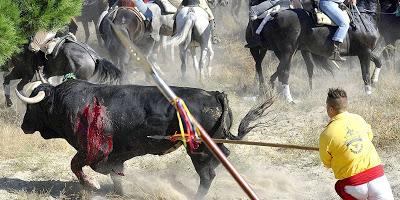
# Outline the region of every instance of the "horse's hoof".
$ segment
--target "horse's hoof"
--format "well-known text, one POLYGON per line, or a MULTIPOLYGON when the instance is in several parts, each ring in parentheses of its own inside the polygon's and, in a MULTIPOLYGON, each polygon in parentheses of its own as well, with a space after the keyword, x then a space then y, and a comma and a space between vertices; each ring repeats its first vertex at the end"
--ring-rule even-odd
POLYGON ((6 106, 8 107, 10 107, 14 104, 10 101, 12 100, 6 100, 6 106))
POLYGON ((365 87, 365 91, 367 95, 371 95, 372 93, 372 87, 370 85, 366 85, 365 87))

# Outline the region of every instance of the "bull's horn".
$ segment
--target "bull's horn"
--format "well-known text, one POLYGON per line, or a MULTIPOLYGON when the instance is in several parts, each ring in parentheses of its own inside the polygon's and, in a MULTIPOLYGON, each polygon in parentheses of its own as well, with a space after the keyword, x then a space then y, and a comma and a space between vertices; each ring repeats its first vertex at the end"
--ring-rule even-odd
POLYGON ((36 71, 36 72, 38 75, 42 83, 47 83, 48 84, 49 83, 48 80, 46 80, 43 76, 43 75, 40 71, 36 71))
POLYGON ((45 92, 43 91, 39 91, 39 93, 34 97, 26 97, 19 93, 19 92, 16 88, 15 90, 16 94, 19 99, 24 102, 28 104, 33 104, 38 103, 44 99, 45 97, 45 92))

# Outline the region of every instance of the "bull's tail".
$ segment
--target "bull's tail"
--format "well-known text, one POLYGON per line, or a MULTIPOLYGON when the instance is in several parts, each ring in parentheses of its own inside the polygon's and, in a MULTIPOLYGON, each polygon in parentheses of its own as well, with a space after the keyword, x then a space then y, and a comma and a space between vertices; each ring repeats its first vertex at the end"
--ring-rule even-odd
POLYGON ((224 135, 215 135, 212 137, 221 138, 236 139, 236 136, 232 135, 230 132, 230 128, 232 124, 233 120, 232 116, 232 112, 228 104, 228 99, 226 94, 225 93, 221 93, 218 95, 218 99, 221 104, 222 104, 222 115, 220 121, 220 126, 217 132, 222 134, 224 135))
POLYGON ((118 83, 120 82, 122 76, 122 72, 112 63, 109 61, 105 59, 101 58, 96 60, 95 73, 97 76, 99 80, 97 81, 103 82, 108 81, 118 83))
POLYGON ((250 132, 251 130, 255 128, 263 125, 263 123, 259 123, 254 125, 250 125, 251 122, 266 115, 265 111, 273 104, 273 97, 265 97, 266 99, 262 102, 250 109, 250 110, 246 115, 241 121, 239 125, 238 132, 238 136, 235 136, 234 140, 235 139, 241 139, 246 136, 246 134, 250 132))
POLYGON ((184 42, 185 41, 187 41, 188 37, 190 37, 192 33, 192 30, 196 20, 196 16, 194 12, 191 12, 189 11, 188 15, 187 15, 185 23, 181 30, 177 30, 179 31, 169 40, 165 43, 165 47, 166 46, 170 45, 177 46, 184 42))

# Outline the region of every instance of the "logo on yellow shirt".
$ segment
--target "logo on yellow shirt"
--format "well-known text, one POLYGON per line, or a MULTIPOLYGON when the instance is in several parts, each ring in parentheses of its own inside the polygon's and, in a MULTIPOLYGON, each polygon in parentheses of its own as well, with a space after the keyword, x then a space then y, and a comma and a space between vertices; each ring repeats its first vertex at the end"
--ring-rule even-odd
POLYGON ((347 132, 345 138, 345 143, 347 147, 352 153, 357 154, 361 152, 363 148, 363 138, 361 138, 359 134, 356 134, 354 130, 348 127, 345 128, 347 128, 347 132))

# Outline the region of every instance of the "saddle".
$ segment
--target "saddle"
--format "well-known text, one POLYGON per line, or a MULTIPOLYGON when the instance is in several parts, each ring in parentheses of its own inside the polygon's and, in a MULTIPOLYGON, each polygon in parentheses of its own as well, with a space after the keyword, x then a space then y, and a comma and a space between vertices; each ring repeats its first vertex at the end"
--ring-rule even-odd
POLYGON ((47 43, 47 50, 45 53, 45 55, 51 54, 53 58, 57 56, 60 49, 62 47, 64 43, 71 42, 76 42, 77 40, 75 36, 72 33, 68 33, 67 35, 61 37, 55 38, 47 43))
MULTIPOLYGON (((318 26, 322 26, 326 25, 331 26, 337 26, 327 15, 320 10, 319 5, 319 0, 303 0, 302 3, 303 9, 307 11, 312 14, 312 16, 317 27, 318 26)), ((338 6, 342 9, 343 14, 345 17, 347 22, 351 22, 348 11, 347 12, 347 7, 343 4, 338 6)))
POLYGON ((138 18, 140 23, 143 23, 145 30, 146 33, 150 33, 150 36, 156 41, 160 40, 159 39, 159 35, 158 30, 154 28, 155 19, 153 19, 150 23, 147 19, 146 21, 146 17, 136 8, 138 7, 115 7, 115 8, 109 11, 108 14, 103 14, 111 17, 110 21, 111 20, 113 23, 119 10, 123 10, 123 9, 132 11, 137 17, 138 18))

